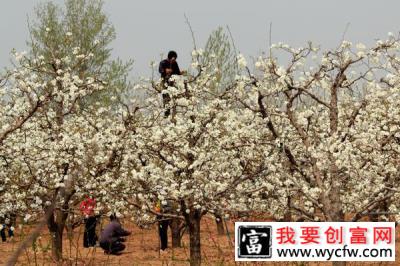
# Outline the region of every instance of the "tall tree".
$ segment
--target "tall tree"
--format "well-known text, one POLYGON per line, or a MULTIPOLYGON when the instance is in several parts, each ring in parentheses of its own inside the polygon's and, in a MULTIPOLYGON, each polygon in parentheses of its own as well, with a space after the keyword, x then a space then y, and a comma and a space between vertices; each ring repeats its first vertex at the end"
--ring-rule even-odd
POLYGON ((212 74, 213 78, 210 85, 217 91, 221 91, 233 83, 238 70, 236 62, 236 54, 233 45, 230 41, 228 36, 222 27, 219 27, 211 33, 209 37, 205 46, 204 53, 201 58, 201 63, 208 73, 212 74))
POLYGON ((111 60, 111 52, 110 43, 115 39, 116 35, 115 30, 103 10, 103 1, 99 0, 65 0, 65 7, 61 7, 51 2, 38 5, 35 9, 35 18, 29 23, 30 39, 27 43, 30 49, 29 58, 31 63, 35 64, 39 58, 44 57, 45 61, 49 62, 40 74, 44 76, 49 76, 53 77, 58 70, 67 67, 72 75, 76 75, 82 80, 95 76, 103 81, 107 84, 106 90, 100 92, 96 92, 84 98, 80 103, 84 105, 99 101, 105 104, 110 104, 112 96, 118 97, 122 91, 126 90, 130 86, 127 80, 128 72, 131 70, 132 60, 125 63, 119 59, 111 60), (71 53, 76 56, 71 57, 71 53), (61 62, 60 58, 64 58, 61 62))

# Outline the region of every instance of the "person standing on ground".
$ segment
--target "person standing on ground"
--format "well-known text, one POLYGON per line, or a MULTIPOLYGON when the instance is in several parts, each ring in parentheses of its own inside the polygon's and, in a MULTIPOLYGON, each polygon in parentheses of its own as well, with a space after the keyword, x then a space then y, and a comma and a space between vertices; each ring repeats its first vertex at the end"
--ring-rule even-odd
POLYGON ((157 200, 154 210, 161 215, 157 215, 158 225, 158 229, 160 244, 160 252, 165 252, 168 247, 168 227, 171 227, 171 218, 166 217, 162 214, 166 213, 164 214, 172 213, 172 203, 168 201, 167 200, 166 205, 162 205, 161 201, 157 200))
POLYGON ((115 215, 110 215, 110 223, 105 227, 100 236, 100 246, 104 251, 105 254, 116 255, 121 255, 121 252, 127 247, 122 243, 126 241, 124 237, 129 235, 132 233, 123 229, 120 223, 115 215))
POLYGON ((83 246, 86 248, 90 247, 94 247, 96 245, 97 239, 96 230, 97 218, 94 212, 95 207, 96 203, 95 199, 88 197, 83 201, 82 201, 80 205, 80 209, 84 216, 85 226, 83 242, 83 246))

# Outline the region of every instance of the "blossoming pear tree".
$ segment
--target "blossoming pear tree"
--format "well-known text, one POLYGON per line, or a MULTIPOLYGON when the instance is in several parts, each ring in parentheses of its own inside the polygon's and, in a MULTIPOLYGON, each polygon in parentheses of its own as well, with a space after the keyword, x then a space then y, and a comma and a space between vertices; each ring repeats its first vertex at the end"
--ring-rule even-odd
MULTIPOLYGON (((126 122, 115 108, 94 106, 81 109, 78 103, 83 97, 104 89, 107 84, 95 77, 89 77, 83 80, 73 73, 69 65, 65 67, 58 65, 64 58, 47 61, 43 58, 33 64, 23 59, 21 69, 15 73, 26 73, 24 79, 13 81, 4 93, 7 108, 2 112, 1 120, 3 125, 19 126, 2 141, 1 149, 2 163, 2 195, 1 210, 5 212, 10 211, 22 214, 26 220, 47 217, 47 225, 52 237, 53 257, 59 261, 62 256, 62 237, 66 222, 76 205, 87 195, 96 197, 99 202, 99 212, 102 206, 111 209, 113 205, 120 204, 99 188, 110 183, 118 184, 118 180, 111 171, 121 159, 123 148, 125 126, 126 122), (35 72, 45 71, 41 66, 53 63, 60 67, 54 71, 52 79, 48 76, 34 75, 35 72), (30 118, 19 125, 19 117, 12 120, 12 115, 30 118), (32 111, 38 103, 44 102, 48 104, 42 104, 32 111)), ((91 60, 88 55, 85 60, 91 60)), ((6 130, 10 127, 1 127, 6 130)))
POLYGON ((272 173, 269 167, 277 158, 273 153, 273 147, 256 145, 268 137, 268 129, 261 127, 263 120, 249 110, 238 107, 235 101, 236 85, 231 86, 220 92, 216 92, 210 82, 214 77, 211 71, 202 71, 202 66, 196 64, 200 70, 196 76, 190 77, 173 76, 173 81, 166 85, 161 93, 169 93, 171 100, 167 107, 161 102, 160 91, 150 86, 144 86, 147 90, 146 106, 143 110, 144 118, 141 125, 135 129, 135 150, 136 158, 132 158, 130 178, 132 184, 131 191, 135 196, 135 203, 145 218, 146 213, 155 213, 153 206, 157 200, 165 207, 172 207, 173 211, 157 215, 184 219, 190 235, 190 255, 192 265, 197 265, 201 262, 200 243, 200 220, 206 213, 226 213, 239 210, 251 210, 251 206, 255 206, 262 194, 257 191, 267 191, 264 182, 272 173), (166 107, 171 110, 170 115, 165 114, 166 107))
POLYGON ((400 135, 400 108, 399 104, 400 90, 398 85, 399 71, 399 40, 391 35, 387 41, 379 41, 370 50, 360 43, 354 48, 350 42, 345 41, 336 49, 321 53, 311 43, 306 47, 296 49, 283 44, 277 45, 272 53, 286 52, 290 58, 288 65, 280 65, 274 56, 259 59, 255 65, 259 72, 240 79, 237 99, 242 106, 264 120, 264 128, 268 129, 280 153, 279 166, 276 170, 280 180, 276 194, 277 198, 286 199, 286 209, 290 211, 286 218, 293 219, 292 215, 302 220, 342 221, 349 220, 356 221, 367 215, 383 213, 387 220, 389 214, 398 212, 398 199, 400 135))

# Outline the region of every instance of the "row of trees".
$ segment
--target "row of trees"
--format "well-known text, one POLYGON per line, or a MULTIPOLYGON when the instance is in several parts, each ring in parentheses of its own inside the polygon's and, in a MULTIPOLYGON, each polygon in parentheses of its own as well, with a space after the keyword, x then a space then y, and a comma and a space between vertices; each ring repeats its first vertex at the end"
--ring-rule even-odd
POLYGON ((166 216, 184 221, 190 234, 190 257, 192 266, 201 263, 200 222, 204 214, 227 215, 240 211, 264 211, 282 220, 355 221, 376 212, 383 213, 382 219, 388 219, 388 213, 398 213, 398 189, 400 158, 400 138, 399 39, 391 36, 369 48, 344 41, 337 49, 322 51, 310 43, 305 47, 295 48, 282 44, 275 46, 271 55, 258 58, 251 71, 243 56, 235 54, 221 28, 212 35, 206 50, 193 50, 192 74, 187 77, 174 76, 174 84, 165 89, 171 97, 171 115, 166 119, 160 94, 162 86, 151 80, 131 86, 126 78, 131 63, 110 60, 109 44, 116 34, 101 10, 101 2, 96 0, 67 0, 64 13, 51 3, 38 8, 38 20, 31 27, 30 53, 16 55, 15 68, 6 72, 0 81, 0 216, 10 212, 24 213, 25 220, 39 219, 45 215, 47 226, 52 235, 53 257, 62 260, 62 234, 78 203, 88 194, 97 198, 100 212, 114 211, 140 223, 154 221, 156 213, 153 207, 156 201, 174 206, 174 211, 166 216), (287 63, 278 63, 279 53, 286 53, 290 58, 287 63), (125 94, 145 96, 124 98, 125 94))

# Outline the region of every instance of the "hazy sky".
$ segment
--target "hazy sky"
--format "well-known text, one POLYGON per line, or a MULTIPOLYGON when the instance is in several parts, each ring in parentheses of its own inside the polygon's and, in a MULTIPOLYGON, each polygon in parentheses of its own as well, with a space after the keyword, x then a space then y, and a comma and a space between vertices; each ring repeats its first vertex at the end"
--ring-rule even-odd
MULTIPOLYGON (((149 76, 151 72, 149 65, 152 60, 159 61, 161 53, 165 54, 171 49, 178 51, 178 61, 182 69, 186 68, 190 61, 190 52, 193 47, 191 34, 185 21, 184 14, 188 17, 194 31, 198 47, 203 47, 210 32, 218 27, 229 25, 236 44, 237 49, 249 58, 257 56, 268 48, 269 25, 272 21, 272 42, 284 42, 297 46, 302 46, 309 40, 320 44, 326 48, 336 46, 341 39, 347 23, 351 23, 346 34, 346 39, 355 43, 360 42, 371 44, 377 38, 386 38, 388 31, 396 33, 400 30, 400 1, 392 0, 337 0, 333 1, 315 0, 249 0, 245 1, 227 0, 181 0, 159 1, 151 0, 139 1, 117 0, 105 0, 104 10, 109 16, 117 31, 117 38, 112 44, 113 56, 124 59, 131 58, 135 60, 132 76, 149 76)), ((27 28, 27 16, 32 17, 33 7, 41 0, 1 0, 0 17, 0 68, 9 65, 10 52, 13 47, 20 51, 26 50, 25 41, 28 37, 27 28)), ((62 4, 62 0, 53 1, 62 4)))

